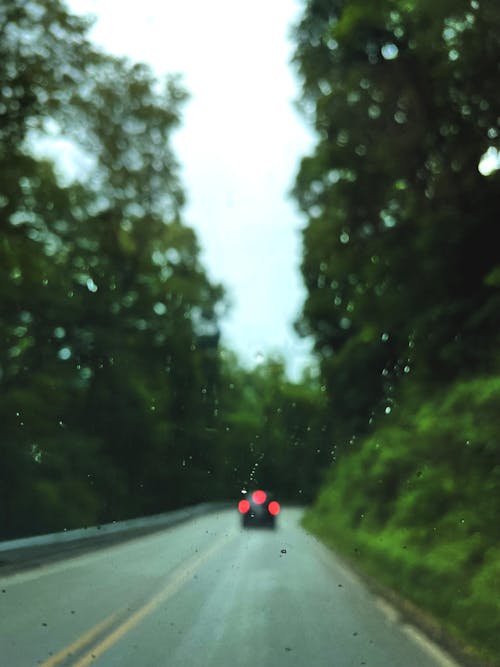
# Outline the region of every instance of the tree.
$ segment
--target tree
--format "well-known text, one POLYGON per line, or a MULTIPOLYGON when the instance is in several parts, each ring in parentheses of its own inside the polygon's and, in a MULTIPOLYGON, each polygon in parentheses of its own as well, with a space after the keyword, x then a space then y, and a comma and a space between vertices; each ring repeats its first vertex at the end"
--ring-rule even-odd
POLYGON ((6 343, 0 352, 1 434, 3 469, 3 535, 67 527, 161 510, 209 494, 212 485, 200 486, 200 471, 213 462, 213 441, 200 436, 213 419, 218 368, 217 351, 219 335, 216 308, 223 298, 222 287, 210 283, 198 258, 199 250, 194 233, 181 222, 184 197, 170 138, 180 119, 180 106, 187 96, 174 76, 159 85, 149 68, 101 53, 87 39, 88 22, 70 15, 59 1, 25 3, 11 0, 0 7, 0 55, 4 64, 0 76, 0 226, 1 332, 6 343), (91 167, 72 181, 63 178, 49 160, 40 157, 40 145, 55 138, 79 153, 91 167), (181 495, 176 488, 182 461, 193 455, 197 466, 187 470, 181 495))
POLYGON ((333 406, 346 427, 341 437, 367 430, 372 413, 386 409, 402 376, 416 372, 429 389, 458 375, 485 369, 498 342, 496 311, 499 295, 491 277, 496 265, 498 175, 485 177, 478 172, 478 163, 489 146, 498 145, 496 77, 500 14, 491 4, 474 2, 410 3, 401 1, 311 0, 296 31, 297 45, 295 61, 303 82, 303 105, 312 118, 319 137, 314 153, 303 159, 294 192, 309 221, 304 233, 303 273, 308 293, 298 331, 314 336, 333 406))

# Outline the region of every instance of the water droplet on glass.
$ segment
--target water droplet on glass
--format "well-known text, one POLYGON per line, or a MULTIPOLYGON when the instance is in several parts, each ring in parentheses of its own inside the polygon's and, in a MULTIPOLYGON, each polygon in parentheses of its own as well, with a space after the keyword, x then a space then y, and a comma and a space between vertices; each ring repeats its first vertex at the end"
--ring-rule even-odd
POLYGON ((153 307, 155 314, 159 316, 164 315, 167 311, 166 305, 164 303, 160 302, 156 302, 153 307))
POLYGON ((385 60, 392 60, 398 57, 399 51, 398 47, 393 43, 387 43, 382 46, 381 51, 382 55, 385 60))

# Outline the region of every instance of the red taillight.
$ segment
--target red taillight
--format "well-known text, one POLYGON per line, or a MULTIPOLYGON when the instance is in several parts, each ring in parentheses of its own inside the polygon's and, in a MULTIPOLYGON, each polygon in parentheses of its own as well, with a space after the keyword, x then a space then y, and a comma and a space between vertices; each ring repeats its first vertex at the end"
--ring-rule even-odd
POLYGON ((254 503, 259 504, 263 504, 266 500, 267 496, 265 492, 261 490, 256 490, 252 495, 252 499, 254 503))
POLYGON ((250 508, 250 504, 248 500, 244 499, 243 499, 239 501, 238 505, 238 509, 240 513, 244 514, 248 512, 250 508))
POLYGON ((275 501, 271 501, 268 506, 268 512, 274 516, 278 515, 280 511, 280 506, 279 502, 275 501))

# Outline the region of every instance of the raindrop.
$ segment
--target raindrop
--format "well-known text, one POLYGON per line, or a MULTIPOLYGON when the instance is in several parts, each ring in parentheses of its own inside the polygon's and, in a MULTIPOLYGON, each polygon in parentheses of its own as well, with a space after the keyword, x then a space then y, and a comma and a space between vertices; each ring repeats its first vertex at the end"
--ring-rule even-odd
POLYGON ((326 178, 328 182, 329 183, 333 185, 337 183, 340 179, 341 175, 340 171, 336 169, 335 169, 328 171, 326 178))
POLYGON ((167 308, 165 304, 161 302, 156 302, 153 307, 155 314, 159 316, 163 315, 167 312, 167 308))
POLYGON ((71 356, 71 349, 68 347, 64 347, 59 350, 58 355, 59 358, 64 361, 69 359, 71 356))
POLYGON ((258 365, 263 363, 264 361, 264 356, 261 352, 257 352, 255 355, 255 361, 258 365))
POLYGON ((87 289, 91 292, 93 293, 97 292, 98 288, 96 284, 93 280, 92 278, 88 278, 86 282, 87 289))
POLYGON ((345 231, 341 233, 339 238, 341 243, 343 244, 347 244, 349 242, 350 238, 349 234, 345 231))
POLYGON ((286 548, 282 548, 281 550, 281 554, 286 554, 287 552, 286 548))
POLYGON ((487 176, 500 168, 500 152, 495 149, 494 147, 490 147, 483 155, 479 163, 478 170, 483 176, 487 176))
POLYGON ((387 406, 385 409, 385 414, 390 414, 392 409, 390 406, 387 406))
POLYGON ((385 60, 392 60, 398 57, 399 51, 398 47, 393 43, 387 43, 382 46, 381 51, 382 55, 385 60))
POLYGON ((387 342, 389 339, 389 334, 386 332, 385 332, 381 335, 381 339, 383 342, 387 342))

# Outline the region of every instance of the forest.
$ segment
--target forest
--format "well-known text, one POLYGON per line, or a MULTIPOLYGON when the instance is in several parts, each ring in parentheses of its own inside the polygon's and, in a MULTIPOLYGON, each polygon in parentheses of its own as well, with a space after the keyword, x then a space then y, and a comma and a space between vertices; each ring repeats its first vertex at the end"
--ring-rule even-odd
POLYGON ((303 85, 302 107, 315 126, 317 141, 314 152, 302 160, 294 192, 308 221, 304 234, 302 271, 308 294, 297 329, 313 337, 329 402, 330 436, 339 453, 304 524, 379 579, 439 618, 449 631, 479 649, 482 658, 498 660, 500 616, 500 367, 499 141, 500 5, 479 0, 419 0, 309 0, 296 33, 295 63, 303 85))
POLYGON ((2 5, 0 47, 2 100, 0 104, 0 294, 1 314, 0 383, 2 395, 0 406, 0 540, 147 515, 211 499, 236 499, 246 484, 270 485, 284 500, 308 502, 329 459, 327 448, 317 447, 324 431, 325 398, 318 379, 309 374, 302 383, 290 382, 281 359, 269 358, 253 371, 243 368, 234 354, 220 344, 219 322, 225 308, 224 287, 211 283, 200 261, 196 233, 182 222, 184 194, 171 141, 187 95, 174 75, 160 83, 148 67, 101 53, 88 39, 89 22, 71 15, 58 0, 47 2, 10 2, 2 5), (39 152, 44 139, 58 146, 70 145, 82 167, 79 179, 71 179, 39 152))
POLYGON ((194 231, 183 220, 185 193, 172 143, 188 94, 175 74, 160 82, 149 67, 101 52, 89 39, 90 21, 71 15, 61 0, 9 0, 0 6, 0 501, 0 540, 152 514, 203 501, 235 499, 249 485, 269 487, 285 502, 309 506, 303 525, 361 567, 432 614, 474 655, 491 664, 500 653, 500 362, 499 141, 500 5, 482 0, 307 0, 293 34, 295 53, 292 66, 303 90, 298 104, 317 136, 314 150, 301 160, 292 194, 304 217, 302 275, 308 293, 295 330, 314 341, 315 365, 293 382, 279 356, 248 370, 221 342, 220 326, 227 304, 224 287, 209 280, 194 231), (70 178, 38 150, 44 141, 71 148, 83 167, 78 178, 70 178))

